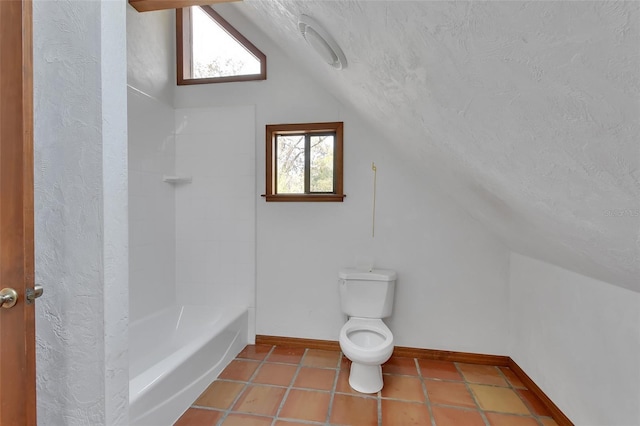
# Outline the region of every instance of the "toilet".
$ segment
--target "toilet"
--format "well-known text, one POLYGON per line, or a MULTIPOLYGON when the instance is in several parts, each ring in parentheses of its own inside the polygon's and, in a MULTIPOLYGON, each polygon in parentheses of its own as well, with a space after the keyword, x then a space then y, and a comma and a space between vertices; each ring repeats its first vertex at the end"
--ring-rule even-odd
POLYGON ((389 359, 393 351, 394 345, 393 334, 382 320, 392 314, 396 277, 395 271, 378 269, 368 271, 346 268, 339 271, 339 289, 342 311, 348 316, 348 320, 340 330, 339 341, 342 352, 352 362, 349 377, 349 384, 355 390, 362 393, 375 393, 381 390, 383 386, 382 370, 381 365, 389 359))

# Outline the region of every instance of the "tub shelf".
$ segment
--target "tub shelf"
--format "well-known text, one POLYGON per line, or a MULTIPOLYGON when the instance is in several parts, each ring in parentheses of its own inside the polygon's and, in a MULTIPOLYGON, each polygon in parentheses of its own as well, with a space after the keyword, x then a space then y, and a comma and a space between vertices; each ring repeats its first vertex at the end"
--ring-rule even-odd
POLYGON ((191 183, 193 179, 192 178, 191 176, 173 175, 163 175, 163 181, 167 183, 174 184, 182 184, 191 183))

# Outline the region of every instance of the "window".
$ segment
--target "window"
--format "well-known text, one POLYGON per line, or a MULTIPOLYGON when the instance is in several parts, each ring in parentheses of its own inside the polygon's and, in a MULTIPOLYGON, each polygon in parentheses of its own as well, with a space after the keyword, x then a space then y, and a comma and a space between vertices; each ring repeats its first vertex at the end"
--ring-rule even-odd
POLYGON ((266 80, 266 56, 226 21, 210 6, 194 6, 176 10, 177 58, 177 75, 178 85, 201 84, 209 83, 256 80, 266 80))
POLYGON ((266 201, 343 201, 343 122, 338 122, 325 123, 295 124, 266 125, 266 201))

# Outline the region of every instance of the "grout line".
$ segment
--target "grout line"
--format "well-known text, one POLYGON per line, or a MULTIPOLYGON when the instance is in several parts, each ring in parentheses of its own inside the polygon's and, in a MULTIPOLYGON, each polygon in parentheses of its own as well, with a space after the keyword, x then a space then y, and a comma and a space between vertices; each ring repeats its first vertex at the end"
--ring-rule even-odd
POLYGON ((298 364, 295 372, 291 380, 289 385, 286 390, 278 407, 272 421, 272 426, 274 426, 279 418, 280 413, 283 408, 295 381, 303 365, 303 361, 307 354, 308 350, 306 348, 298 364))
MULTIPOLYGON (((276 346, 272 346, 268 353, 267 353, 263 359, 259 361, 259 365, 248 379, 244 386, 236 396, 230 406, 225 410, 223 415, 216 424, 221 425, 226 419, 228 415, 232 412, 233 408, 247 389, 254 378, 257 376, 258 372, 268 357, 273 351, 276 346)), ((239 358, 236 356, 233 360, 243 360, 243 358, 239 358)))
MULTIPOLYGON (((523 396, 520 395, 517 390, 529 390, 526 386, 523 388, 516 388, 506 376, 500 367, 498 370, 502 376, 508 384, 510 389, 515 393, 529 411, 530 412, 529 417, 533 417, 536 422, 541 426, 543 426, 542 420, 539 418, 542 417, 538 415, 533 408, 528 402, 524 400, 523 396)), ((515 414, 521 416, 526 416, 521 414, 515 414)), ((504 368, 509 368, 508 366, 504 368)))
POLYGON ((464 384, 467 390, 471 396, 475 404, 478 411, 486 426, 491 426, 484 412, 481 408, 475 394, 474 394, 469 385, 469 383, 466 379, 462 371, 459 367, 457 362, 455 362, 454 365, 463 379, 464 379, 464 384))
MULTIPOLYGON (((377 392, 377 406, 378 422, 378 426, 382 426, 382 405, 381 390, 377 392)), ((383 385, 384 387, 384 383, 383 381, 383 385)))
MULTIPOLYGON (((377 424, 382 426, 382 406, 383 400, 387 400, 411 403, 420 403, 412 400, 383 397, 381 390, 374 395, 368 394, 356 394, 345 392, 338 392, 337 387, 342 369, 343 355, 340 351, 336 367, 327 367, 307 366, 312 368, 332 370, 336 373, 330 390, 299 387, 293 386, 304 365, 304 361, 309 352, 309 348, 306 348, 297 364, 267 361, 277 346, 273 345, 262 360, 235 357, 232 361, 250 361, 259 363, 257 367, 246 382, 241 380, 227 379, 217 379, 213 381, 242 384, 242 387, 227 409, 196 405, 194 400, 190 408, 219 412, 223 414, 216 424, 220 425, 227 419, 230 414, 264 415, 234 410, 234 407, 251 386, 266 386, 279 389, 286 389, 271 422, 272 426, 279 420, 294 421, 308 425, 329 425, 336 395, 344 395, 361 398, 371 399, 375 398, 377 405, 377 424), (329 402, 324 423, 312 420, 287 418, 280 417, 281 412, 292 390, 302 390, 329 394, 329 402), (288 386, 254 383, 262 367, 267 363, 285 365, 296 366, 295 372, 288 386)), ((462 373, 459 363, 453 362, 454 366, 463 379, 462 381, 454 380, 444 380, 435 378, 423 377, 418 358, 412 358, 417 371, 418 375, 402 374, 387 374, 383 376, 417 377, 421 383, 425 404, 429 413, 431 426, 436 426, 433 411, 434 406, 444 407, 467 411, 478 412, 486 426, 491 426, 486 413, 507 414, 524 418, 533 418, 538 426, 543 426, 543 419, 553 419, 553 416, 538 415, 530 404, 516 391, 521 390, 528 390, 528 388, 514 387, 504 372, 498 366, 494 366, 506 383, 506 388, 514 392, 526 407, 529 414, 507 413, 501 411, 485 410, 480 407, 479 400, 470 387, 472 384, 505 389, 505 385, 497 385, 469 382, 462 373), (434 404, 429 397, 427 380, 454 383, 463 383, 470 394, 476 408, 445 404, 434 404)), ((345 374, 349 374, 349 370, 345 370, 345 374)))
POLYGON ((432 410, 432 406, 427 390, 425 379, 420 368, 419 362, 417 358, 413 358, 415 363, 418 371, 418 376, 421 382, 423 392, 425 399, 425 403, 427 407, 431 422, 431 426, 436 426, 435 419, 432 410))
POLYGON ((338 366, 335 375, 333 384, 330 393, 330 397, 329 404, 326 417, 325 418, 325 424, 329 424, 331 415, 333 408, 334 398, 336 393, 337 385, 341 371, 342 360, 343 354, 341 351, 338 361, 338 366))

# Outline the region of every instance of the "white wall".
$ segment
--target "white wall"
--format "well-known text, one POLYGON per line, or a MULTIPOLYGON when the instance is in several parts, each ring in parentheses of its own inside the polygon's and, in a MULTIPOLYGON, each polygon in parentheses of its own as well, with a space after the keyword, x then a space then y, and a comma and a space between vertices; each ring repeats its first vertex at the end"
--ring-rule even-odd
POLYGON ((508 253, 506 248, 461 210, 456 207, 430 183, 417 180, 394 153, 386 148, 389 144, 298 69, 296 65, 231 7, 219 7, 222 14, 268 56, 268 80, 260 82, 230 83, 177 88, 175 94, 176 107, 233 107, 241 105, 255 105, 256 117, 255 128, 257 224, 257 334, 292 336, 336 340, 344 320, 341 314, 337 289, 337 272, 340 267, 353 265, 357 256, 373 256, 377 266, 397 269, 399 277, 395 312, 389 322, 399 345, 504 354, 507 347, 507 305, 508 253), (345 121, 345 189, 347 196, 344 203, 266 203, 259 195, 264 192, 265 124, 315 121, 345 121), (375 239, 371 239, 372 161, 376 162, 378 170, 377 226, 375 239))
POLYGON ((512 254, 510 272, 510 355, 575 424, 592 425, 639 425, 640 419, 640 294, 517 254, 512 254))
POLYGON ((255 152, 255 113, 253 105, 227 108, 188 108, 175 110, 176 132, 176 170, 178 175, 192 177, 192 183, 176 185, 176 299, 179 304, 205 304, 216 306, 231 304, 255 307, 255 152))
POLYGON ((124 2, 35 1, 34 5, 35 203, 36 259, 36 281, 44 286, 45 293, 36 306, 38 424, 43 425, 124 425, 128 423, 128 364, 127 360, 128 306, 127 184, 126 107, 125 6, 124 2))
POLYGON ((173 186, 162 181, 163 175, 173 175, 175 166, 175 138, 174 111, 172 106, 173 88, 175 84, 174 44, 174 12, 170 11, 140 13, 127 4, 127 58, 129 153, 129 212, 130 230, 129 234, 130 254, 130 312, 132 321, 136 320, 175 304, 176 281, 175 228, 175 191, 173 186))

